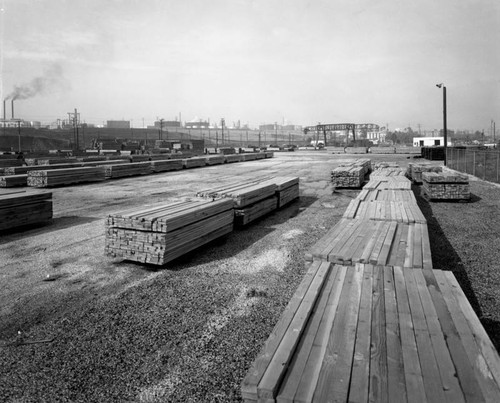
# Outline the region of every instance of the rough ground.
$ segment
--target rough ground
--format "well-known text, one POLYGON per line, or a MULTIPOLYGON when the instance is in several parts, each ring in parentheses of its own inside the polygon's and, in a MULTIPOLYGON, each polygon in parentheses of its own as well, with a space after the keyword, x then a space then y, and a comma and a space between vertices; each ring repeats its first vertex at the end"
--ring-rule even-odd
MULTIPOLYGON (((0 235, 0 401, 40 402, 45 401, 231 402, 241 400, 238 386, 305 273, 304 252, 339 220, 356 190, 339 190, 333 193, 329 183, 329 171, 343 160, 360 156, 331 155, 325 152, 276 153, 273 159, 184 171, 53 190, 55 219, 51 225, 0 235), (192 196, 196 190, 242 178, 269 174, 295 175, 301 178, 301 199, 295 203, 160 269, 153 267, 117 261, 103 256, 105 214, 127 208, 192 196)), ((434 268, 453 269, 491 336, 497 334, 500 312, 498 293, 499 278, 500 188, 475 180, 472 184, 473 203, 431 203, 419 198, 419 203, 429 222, 434 268)), ((374 156, 369 156, 374 161, 397 161, 404 167, 411 160, 404 156, 374 156)))

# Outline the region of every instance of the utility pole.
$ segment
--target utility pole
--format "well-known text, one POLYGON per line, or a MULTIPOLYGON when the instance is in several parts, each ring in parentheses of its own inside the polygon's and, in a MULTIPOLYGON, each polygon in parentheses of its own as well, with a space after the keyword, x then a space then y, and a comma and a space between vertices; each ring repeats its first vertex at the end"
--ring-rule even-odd
POLYGON ((276 121, 275 124, 275 146, 278 146, 278 126, 276 121))
POLYGON ((73 124, 74 138, 75 146, 75 150, 79 150, 79 141, 78 126, 80 118, 80 114, 78 113, 76 108, 75 107, 74 112, 75 113, 68 112, 68 116, 69 120, 73 124))
POLYGON ((21 122, 20 120, 16 123, 18 123, 18 152, 21 153, 21 122))
POLYGON ((221 118, 221 140, 223 146, 224 144, 224 131, 225 119, 223 118, 221 118))

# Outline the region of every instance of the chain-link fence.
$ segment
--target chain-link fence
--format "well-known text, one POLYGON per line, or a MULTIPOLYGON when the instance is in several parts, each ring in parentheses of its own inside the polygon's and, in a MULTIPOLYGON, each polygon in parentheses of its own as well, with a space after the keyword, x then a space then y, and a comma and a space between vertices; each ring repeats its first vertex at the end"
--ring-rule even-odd
POLYGON ((500 183, 500 150, 472 150, 452 148, 447 148, 447 166, 452 169, 475 176, 481 179, 493 182, 500 183))

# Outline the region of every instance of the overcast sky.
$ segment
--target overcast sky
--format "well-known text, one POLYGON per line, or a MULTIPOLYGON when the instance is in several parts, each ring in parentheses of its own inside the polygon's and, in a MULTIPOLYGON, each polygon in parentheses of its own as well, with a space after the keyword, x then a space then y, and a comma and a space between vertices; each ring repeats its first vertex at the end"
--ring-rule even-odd
POLYGON ((16 117, 48 123, 78 108, 82 120, 91 123, 120 119, 133 120, 133 127, 142 127, 142 118, 149 125, 158 117, 173 121, 181 113, 183 122, 197 118, 219 121, 224 116, 228 125, 239 120, 252 126, 283 121, 302 125, 343 122, 389 124, 390 129, 409 126, 430 129, 442 127, 442 92, 434 84, 444 81, 448 96, 448 128, 489 130, 492 118, 500 125, 500 0, 488 0, 170 0, 0 0, 3 8, 1 26, 1 97, 17 96, 16 117))

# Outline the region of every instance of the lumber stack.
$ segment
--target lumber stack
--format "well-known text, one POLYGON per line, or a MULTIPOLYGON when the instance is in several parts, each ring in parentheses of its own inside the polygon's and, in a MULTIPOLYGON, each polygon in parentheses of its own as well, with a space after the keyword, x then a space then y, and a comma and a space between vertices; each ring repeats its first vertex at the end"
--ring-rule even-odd
POLYGON ((379 167, 374 169, 372 173, 370 174, 370 178, 387 177, 391 177, 406 176, 407 170, 402 168, 396 167, 379 167))
POLYGON ((21 166, 23 165, 23 161, 19 159, 0 159, 0 166, 1 168, 8 167, 21 166))
POLYGON ((63 169, 70 168, 81 167, 83 163, 77 163, 73 163, 45 165, 27 166, 10 167, 4 168, 4 175, 13 175, 26 174, 31 171, 40 170, 50 170, 63 169))
POLYGON ((222 155, 211 155, 213 156, 209 156, 205 157, 205 161, 206 165, 216 165, 223 164, 225 161, 225 157, 222 155))
POLYGON ((267 183, 275 184, 276 188, 275 195, 276 195, 278 204, 277 207, 280 208, 291 202, 299 197, 299 177, 292 177, 280 176, 271 178, 265 181, 267 183))
POLYGON ((182 170, 183 168, 183 163, 181 159, 170 159, 166 160, 156 160, 151 162, 151 167, 152 165, 153 172, 162 172, 178 170, 182 170))
POLYGON ((22 226, 43 223, 52 219, 52 193, 48 192, 40 193, 15 192, 7 194, 0 195, 0 231, 17 228, 22 226))
POLYGON ((59 158, 53 157, 54 158, 38 159, 37 161, 37 165, 48 165, 61 164, 74 163, 78 162, 78 161, 76 157, 63 157, 59 158))
POLYGON ((350 154, 366 154, 368 150, 368 148, 364 147, 345 147, 345 153, 350 154))
POLYGON ((344 188, 359 188, 363 185, 365 177, 365 169, 361 166, 347 166, 345 167, 338 167, 332 170, 331 175, 331 179, 332 183, 335 187, 344 188))
POLYGON ((422 172, 442 172, 442 166, 437 165, 430 163, 409 163, 409 172, 410 176, 414 183, 418 184, 422 184, 422 172))
POLYGON ((225 163, 230 163, 239 162, 243 161, 242 155, 240 154, 228 154, 224 156, 225 160, 225 163))
POLYGON ((273 158, 274 156, 274 152, 269 151, 265 151, 267 152, 264 152, 265 158, 273 158))
POLYGON ((101 181, 106 180, 104 169, 103 167, 82 167, 80 168, 72 168, 52 170, 41 170, 29 171, 27 175, 27 185, 33 187, 50 187, 70 185, 82 183, 101 181))
POLYGON ((371 201, 375 200, 382 201, 402 201, 414 204, 416 205, 417 203, 414 193, 410 190, 379 189, 367 189, 363 188, 356 198, 362 201, 371 201))
POLYGON ((235 224, 242 226, 246 225, 271 212, 278 208, 278 200, 277 196, 272 196, 241 208, 235 209, 235 224))
POLYGON ((192 158, 182 159, 184 168, 191 168, 202 167, 206 166, 206 161, 205 157, 190 157, 192 158))
POLYGON ((364 189, 375 189, 398 190, 411 190, 411 183, 406 177, 402 176, 376 176, 374 177, 370 176, 370 180, 368 182, 364 187, 364 189))
POLYGON ((144 162, 136 162, 124 164, 113 164, 104 166, 105 174, 106 179, 111 179, 131 176, 144 175, 153 173, 152 164, 149 160, 144 162))
POLYGON ((416 223, 425 224, 426 220, 424 216, 416 203, 412 203, 407 201, 397 201, 389 200, 383 201, 379 200, 369 201, 363 201, 359 199, 354 199, 349 204, 342 218, 353 219, 371 220, 378 221, 393 221, 405 223, 416 223))
POLYGON ((108 216, 106 223, 106 233, 105 252, 108 256, 157 265, 163 265, 205 244, 231 232, 233 228, 234 215, 232 199, 224 199, 213 201, 202 199, 196 199, 165 204, 113 214, 108 216))
POLYGON ((426 401, 445 402, 500 401, 500 359, 493 345, 452 273, 439 270, 408 270, 364 264, 348 267, 315 261, 311 266, 240 386, 244 402, 365 402, 376 401, 385 402, 426 401))
POLYGON ((255 157, 256 155, 255 159, 257 159, 257 160, 266 158, 265 153, 261 152, 257 152, 256 154, 255 152, 255 157))
POLYGON ((252 161, 257 159, 257 153, 241 153, 242 161, 252 161))
POLYGON ((470 200, 470 188, 468 178, 467 176, 461 174, 449 172, 442 172, 438 173, 434 172, 423 172, 422 175, 423 185, 423 189, 428 198, 432 200, 470 200))
POLYGON ((21 174, 17 175, 0 176, 0 187, 6 188, 11 187, 23 186, 27 186, 27 174, 21 174))
POLYGON ((148 154, 132 154, 129 156, 130 162, 139 162, 150 161, 150 155, 148 154))

